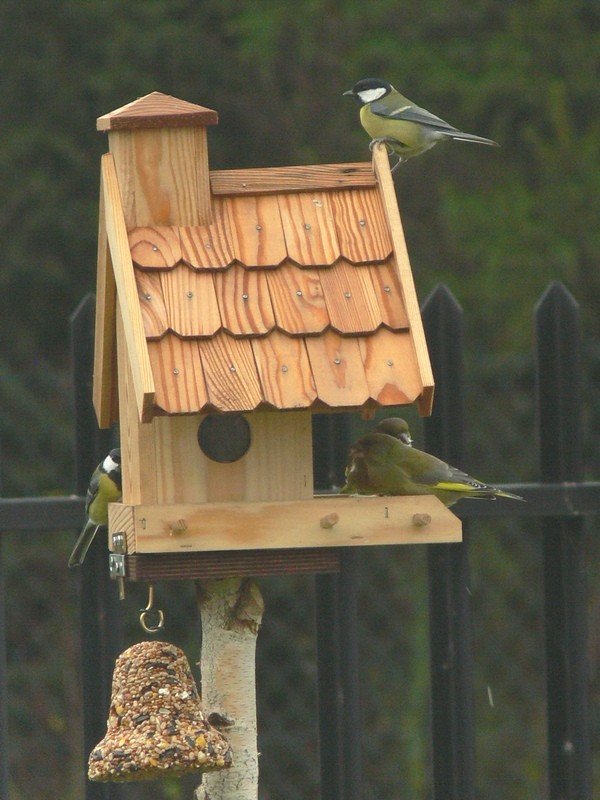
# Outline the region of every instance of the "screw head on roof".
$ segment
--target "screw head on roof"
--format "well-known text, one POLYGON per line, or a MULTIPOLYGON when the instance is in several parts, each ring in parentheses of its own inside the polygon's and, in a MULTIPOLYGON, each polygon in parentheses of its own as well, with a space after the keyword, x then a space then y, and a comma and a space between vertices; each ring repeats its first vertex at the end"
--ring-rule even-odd
POLYGON ((339 365, 341 364, 341 358, 337 357, 335 358, 334 359, 334 364, 339 365))
POLYGON ((346 299, 350 299, 351 297, 352 296, 350 291, 346 291, 345 290, 344 295, 346 299))
POLYGON ((304 226, 304 227, 307 231, 310 230, 311 230, 311 225, 309 223, 305 223, 304 226))
POLYGON ((248 294, 246 293, 242 293, 242 298, 244 301, 248 300, 248 294))
POLYGON ((298 289, 296 292, 296 295, 300 297, 304 294, 303 293, 302 290, 298 289))
POLYGON ((359 221, 359 225, 364 227, 365 225, 366 227, 366 220, 364 219, 360 219, 359 221))
POLYGON ((193 299, 193 292, 191 291, 187 291, 186 294, 187 298, 191 299, 192 297, 193 299))

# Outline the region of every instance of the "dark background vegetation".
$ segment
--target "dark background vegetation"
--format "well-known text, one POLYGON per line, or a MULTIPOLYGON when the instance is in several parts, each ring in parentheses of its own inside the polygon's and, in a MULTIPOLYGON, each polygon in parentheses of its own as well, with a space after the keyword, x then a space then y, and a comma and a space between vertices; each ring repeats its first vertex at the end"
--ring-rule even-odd
MULTIPOLYGON (((155 89, 218 110, 221 124, 209 132, 211 168, 226 168, 364 160, 370 156, 354 102, 341 94, 369 74, 388 78, 409 97, 462 129, 498 140, 502 150, 448 143, 403 166, 395 182, 420 299, 440 281, 448 284, 464 308, 466 329, 467 457, 464 467, 494 483, 536 479, 537 449, 533 411, 532 308, 549 280, 561 279, 580 302, 585 350, 586 477, 598 479, 600 276, 600 115, 598 108, 600 9, 594 0, 393 0, 256 0, 169 0, 0 0, 0 440, 2 493, 6 496, 70 493, 74 487, 72 397, 69 370, 68 319, 84 294, 94 289, 99 159, 107 140, 95 130, 95 118, 155 89)), ((540 597, 540 534, 535 524, 478 524, 471 547, 479 788, 485 800, 545 797, 545 734, 542 603, 540 597)), ((74 532, 47 537, 6 535, 4 552, 8 564, 12 798, 80 798, 83 786, 78 673, 76 578, 65 567, 74 532)), ((428 730, 427 602, 423 552, 407 548, 364 555, 361 589, 362 694, 365 714, 366 800, 426 799, 430 785, 428 730)), ((315 748, 311 580, 264 580, 267 611, 259 655, 263 800, 318 798, 315 748)), ((167 585, 162 596, 173 626, 168 635, 197 659, 193 597, 189 587, 167 585)), ((600 644, 596 631, 600 550, 591 524, 589 540, 592 718, 597 732, 600 644)), ((179 784, 166 784, 151 796, 170 798, 190 796, 179 784)), ((135 623, 139 602, 134 593, 123 608, 126 619, 135 623)))

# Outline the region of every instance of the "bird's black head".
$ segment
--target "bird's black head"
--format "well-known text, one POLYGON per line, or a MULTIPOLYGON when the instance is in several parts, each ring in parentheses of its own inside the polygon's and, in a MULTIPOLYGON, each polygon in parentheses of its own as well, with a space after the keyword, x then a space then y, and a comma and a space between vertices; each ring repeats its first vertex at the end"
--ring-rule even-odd
POLYGON ((382 98, 389 94, 393 89, 392 85, 382 79, 376 78, 366 78, 357 82, 351 90, 344 92, 344 95, 350 95, 356 97, 359 102, 363 105, 382 98))
POLYGON ((111 450, 108 456, 104 460, 102 464, 102 471, 109 475, 109 476, 120 488, 121 484, 121 453, 119 447, 111 450))

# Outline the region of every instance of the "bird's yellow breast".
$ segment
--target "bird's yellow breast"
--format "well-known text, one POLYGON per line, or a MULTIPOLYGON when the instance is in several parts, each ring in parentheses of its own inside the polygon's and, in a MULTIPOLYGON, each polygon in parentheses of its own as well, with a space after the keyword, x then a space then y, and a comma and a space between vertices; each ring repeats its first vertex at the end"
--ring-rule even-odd
POLYGON ((121 498, 121 490, 108 475, 102 474, 99 480, 98 491, 89 507, 88 512, 89 518, 96 524, 101 524, 106 525, 108 522, 108 504, 117 501, 121 498))
POLYGON ((428 141, 423 127, 412 122, 403 120, 391 119, 373 113, 368 104, 361 107, 360 112, 360 120, 363 127, 372 139, 387 139, 396 153, 404 159, 419 154, 433 145, 434 141, 428 141))

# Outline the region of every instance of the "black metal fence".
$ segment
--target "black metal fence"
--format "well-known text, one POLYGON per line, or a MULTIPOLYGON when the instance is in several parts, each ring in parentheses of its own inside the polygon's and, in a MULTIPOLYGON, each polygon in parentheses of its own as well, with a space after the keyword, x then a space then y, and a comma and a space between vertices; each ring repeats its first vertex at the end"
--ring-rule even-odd
MULTIPOLYGON (((593 797, 588 702, 587 616, 584 553, 583 514, 600 511, 600 483, 582 482, 582 377, 578 306, 563 285, 550 284, 536 308, 536 406, 539 429, 539 482, 506 486, 524 497, 528 503, 463 503, 456 512, 464 519, 464 544, 428 546, 431 731, 431 783, 434 800, 476 800, 475 742, 476 722, 473 707, 473 656, 469 586, 469 544, 473 522, 486 517, 521 516, 542 519, 547 733, 547 800, 589 800, 593 797)), ((266 791, 263 798, 319 798, 323 800, 361 800, 374 796, 365 787, 359 674, 362 655, 359 647, 357 590, 361 568, 360 549, 344 551, 340 574, 316 576, 314 583, 317 729, 318 790, 266 791)), ((72 317, 76 439, 77 497, 0 499, 0 531, 52 531, 79 527, 83 513, 83 496, 90 473, 112 443, 108 432, 98 433, 90 401, 93 348, 93 297, 86 298, 72 317)), ((83 686, 83 754, 87 754, 104 734, 114 659, 123 647, 122 624, 115 585, 108 578, 104 544, 92 548, 81 574, 81 662, 83 686)), ((453 463, 463 464, 464 422, 463 317, 457 301, 442 285, 424 302, 423 315, 436 384, 434 415, 425 421, 425 448, 453 463)), ((342 473, 350 432, 348 415, 321 416, 315 421, 316 481, 318 489, 325 490, 342 473)), ((5 594, 0 535, 0 799, 10 800, 8 768, 9 738, 7 711, 5 620, 10 611, 5 594)), ((142 789, 86 783, 86 800, 146 797, 142 789)), ((396 800, 400 793, 380 794, 378 800, 396 800)))

